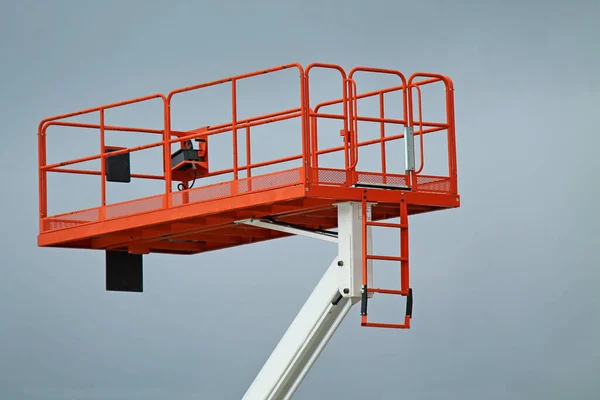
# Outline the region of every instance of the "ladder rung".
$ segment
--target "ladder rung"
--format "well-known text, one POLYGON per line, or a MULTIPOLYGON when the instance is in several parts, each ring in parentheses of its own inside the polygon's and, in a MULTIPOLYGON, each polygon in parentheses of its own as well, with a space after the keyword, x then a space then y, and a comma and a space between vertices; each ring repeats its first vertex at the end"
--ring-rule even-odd
POLYGON ((411 325, 407 324, 399 324, 379 323, 367 322, 365 323, 361 323, 362 326, 369 327, 383 328, 402 329, 409 329, 411 325))
POLYGON ((367 221, 366 224, 367 226, 384 227, 395 228, 399 228, 403 229, 408 228, 408 224, 397 223, 381 222, 371 221, 367 221))
POLYGON ((390 294, 406 296, 409 294, 407 290, 384 289, 378 288, 368 288, 367 291, 370 292, 375 293, 390 294))
POLYGON ((394 256, 374 255, 366 255, 366 258, 371 260, 375 260, 394 261, 408 261, 408 257, 394 256))

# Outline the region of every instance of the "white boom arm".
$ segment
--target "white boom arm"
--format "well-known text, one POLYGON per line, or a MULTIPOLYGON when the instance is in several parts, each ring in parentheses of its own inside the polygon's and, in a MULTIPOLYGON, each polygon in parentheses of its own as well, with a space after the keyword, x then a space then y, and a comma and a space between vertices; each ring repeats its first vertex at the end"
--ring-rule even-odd
MULTIPOLYGON (((338 255, 333 261, 313 291, 245 394, 242 400, 287 400, 291 398, 322 351, 354 304, 360 301, 362 281, 362 242, 361 203, 343 203, 338 205, 338 231, 337 240, 332 240, 331 234, 304 230, 268 221, 246 220, 238 222, 338 242, 338 255)), ((371 277, 371 266, 369 262, 368 267, 369 280, 371 277)), ((366 241, 370 245, 371 241, 369 236, 366 241)))

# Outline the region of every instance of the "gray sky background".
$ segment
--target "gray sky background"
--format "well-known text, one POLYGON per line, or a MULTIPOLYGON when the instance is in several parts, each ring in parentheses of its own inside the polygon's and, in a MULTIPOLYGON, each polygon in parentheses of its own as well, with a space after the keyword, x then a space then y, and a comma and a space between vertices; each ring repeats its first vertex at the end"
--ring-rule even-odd
MULTIPOLYGON (((598 234, 598 137, 600 93, 600 31, 596 25, 600 7, 592 2, 465 2, 331 1, 176 2, 4 1, 0 6, 0 85, 2 209, 0 303, 0 394, 3 399, 240 399, 336 252, 330 244, 295 238, 190 257, 149 256, 145 262, 145 294, 105 293, 103 253, 37 248, 37 123, 45 117, 291 62, 332 62, 349 68, 360 65, 444 73, 455 81, 460 209, 411 218, 412 285, 415 289, 415 317, 410 332, 360 328, 357 308, 345 321, 297 393, 296 399, 345 398, 399 399, 596 399, 600 397, 600 320, 598 234)), ((84 185, 58 185, 56 201, 69 201, 69 196, 88 192, 84 185)), ((256 92, 259 100, 288 89, 275 86, 256 92)), ((383 242, 386 250, 394 252, 394 241, 383 242)), ((58 142, 68 150, 70 142, 58 142)))

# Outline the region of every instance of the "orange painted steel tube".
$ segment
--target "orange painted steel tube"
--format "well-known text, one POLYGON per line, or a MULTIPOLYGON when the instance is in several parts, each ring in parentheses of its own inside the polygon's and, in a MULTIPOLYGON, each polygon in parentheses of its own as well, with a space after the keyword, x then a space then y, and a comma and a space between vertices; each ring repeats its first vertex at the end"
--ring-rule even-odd
MULTIPOLYGON (((120 126, 104 125, 104 131, 114 131, 131 132, 144 133, 163 134, 164 130, 153 129, 147 128, 141 128, 120 126)), ((54 126, 73 127, 78 128, 95 129, 99 129, 102 127, 100 125, 94 124, 71 122, 65 121, 53 121, 46 124, 46 127, 54 126)))
POLYGON ((308 96, 308 75, 306 72, 301 74, 300 79, 301 127, 302 163, 302 169, 303 183, 306 188, 308 186, 310 169, 309 163, 310 143, 309 131, 310 127, 309 114, 308 109, 309 111, 310 104, 308 96))
POLYGON ((238 180, 238 160, 237 121, 237 102, 236 79, 232 79, 231 83, 232 85, 232 122, 231 126, 232 134, 233 166, 233 170, 234 180, 238 180))
MULTIPOLYGON (((75 169, 57 168, 47 170, 47 172, 64 173, 72 174, 91 175, 99 176, 103 173, 100 171, 89 170, 81 169, 75 169)), ((131 174, 130 176, 133 178, 144 179, 161 180, 165 179, 163 175, 138 174, 131 174)))
MULTIPOLYGON (((266 161, 247 165, 240 165, 238 169, 254 169, 271 165, 302 159, 302 155, 295 155, 279 159, 266 161)), ((233 168, 229 168, 210 172, 204 176, 211 177, 231 173, 233 173, 233 168)))
MULTIPOLYGON (((334 152, 344 150, 344 146, 336 146, 338 147, 334 147, 321 150, 317 153, 320 155, 334 152)), ((358 143, 358 146, 365 146, 379 143, 382 140, 379 138, 377 139, 373 139, 358 143)), ((385 137, 384 141, 388 141, 400 139, 404 137, 404 133, 392 136, 385 137)))
MULTIPOLYGON (((389 88, 364 93, 357 96, 358 99, 362 99, 374 96, 381 94, 389 93, 397 91, 404 90, 404 86, 402 84, 401 86, 397 86, 389 88)), ((323 107, 339 104, 344 101, 341 99, 336 99, 334 100, 326 101, 318 104, 315 108, 315 112, 318 112, 319 109, 323 107)))
POLYGON ((38 128, 38 132, 45 132, 45 125, 50 122, 54 121, 86 114, 99 111, 101 109, 107 110, 113 108, 137 103, 159 98, 165 101, 167 100, 164 95, 160 94, 155 94, 146 96, 128 100, 114 103, 102 106, 95 107, 79 111, 66 114, 59 115, 54 117, 47 118, 41 121, 38 128))
MULTIPOLYGON (((103 157, 100 153, 99 155, 90 156, 58 163, 53 164, 42 167, 42 170, 47 170, 57 168, 62 166, 71 165, 88 161, 96 160, 103 157)), ((133 147, 115 151, 105 157, 109 157, 121 154, 130 153, 156 147, 163 145, 163 142, 157 142, 149 144, 133 147)))
MULTIPOLYGON (((321 150, 318 151, 318 155, 320 155, 339 151, 344 150, 344 146, 339 146, 321 150)), ((377 139, 373 139, 358 143, 359 147, 371 145, 379 143, 382 140, 379 138, 377 139)), ((432 128, 423 130, 423 134, 426 134, 444 130, 448 128, 440 127, 436 127, 432 128)), ((389 141, 396 140, 404 138, 404 134, 402 133, 397 135, 389 136, 385 137, 384 141, 389 141)))
MULTIPOLYGON (((202 136, 210 136, 226 132, 232 131, 232 125, 227 126, 222 128, 189 134, 185 136, 181 136, 170 140, 170 143, 176 143, 184 141, 189 140, 202 136)), ((237 123, 236 126, 238 128, 253 127, 270 123, 282 121, 287 120, 294 118, 301 117, 301 113, 296 113, 292 114, 288 114, 277 117, 266 119, 258 120, 248 123, 237 123)))
POLYGON ((311 137, 311 149, 310 153, 312 161, 311 167, 318 169, 318 142, 317 123, 317 119, 313 111, 309 109, 310 120, 310 124, 311 130, 310 129, 311 137))
POLYGON ((399 324, 379 323, 363 323, 362 326, 380 328, 404 329, 408 329, 409 328, 409 324, 399 324))
POLYGON ((105 121, 105 114, 104 109, 99 110, 100 116, 100 143, 101 165, 101 198, 100 217, 100 221, 105 219, 106 193, 106 158, 105 135, 104 125, 105 121))
POLYGON ((250 141, 251 143, 250 132, 250 126, 246 126, 246 163, 246 167, 247 177, 251 177, 251 148, 250 141))
MULTIPOLYGON (((267 161, 250 164, 250 168, 254 169, 275 164, 287 162, 302 159, 302 155, 292 155, 294 156, 290 156, 274 160, 267 161)), ((246 167, 248 166, 244 166, 244 168, 246 167)))
POLYGON ((43 220, 47 214, 47 192, 46 188, 47 174, 43 168, 46 163, 46 139, 45 134, 42 134, 41 129, 38 133, 38 170, 39 210, 39 231, 42 232, 43 230, 43 220))
POLYGON ((301 76, 304 75, 304 69, 300 64, 296 63, 293 63, 284 65, 267 69, 257 71, 239 75, 223 79, 212 81, 190 86, 184 87, 171 91, 166 98, 167 102, 170 104, 172 98, 175 94, 182 93, 194 90, 208 87, 230 82, 234 79, 239 80, 245 79, 251 77, 284 70, 296 67, 299 71, 301 76))
POLYGON ((385 184, 387 183, 386 168, 386 142, 384 141, 385 137, 385 124, 384 120, 385 116, 384 97, 383 93, 379 94, 380 111, 380 116, 381 120, 380 127, 381 149, 381 158, 383 178, 383 183, 385 184))
POLYGON ((165 183, 165 188, 163 204, 163 209, 167 209, 171 207, 172 203, 172 199, 171 195, 172 189, 172 181, 171 148, 170 142, 171 132, 171 114, 170 105, 167 100, 164 103, 164 121, 163 146, 163 167, 165 183))
MULTIPOLYGON (((245 127, 249 123, 271 118, 276 117, 282 116, 290 114, 295 114, 289 118, 300 117, 302 112, 301 108, 295 108, 262 115, 238 120, 237 124, 239 128, 245 127)), ((196 133, 202 133, 206 132, 205 128, 194 129, 189 131, 170 131, 174 135, 190 135, 196 133)), ((231 123, 227 123, 223 124, 215 125, 207 127, 211 130, 210 132, 217 130, 226 129, 221 132, 226 132, 231 129, 232 125, 231 123)), ((255 125, 249 125, 252 126, 257 126, 255 125)))
MULTIPOLYGON (((405 124, 407 121, 403 120, 388 118, 378 117, 356 116, 355 117, 358 121, 371 122, 390 123, 401 124, 405 124)), ((313 117, 344 120, 344 116, 337 114, 317 113, 311 113, 312 118, 313 117)))
POLYGON ((311 111, 310 116, 315 118, 319 118, 336 119, 343 120, 346 118, 342 115, 337 114, 333 114, 317 113, 312 112, 311 111))

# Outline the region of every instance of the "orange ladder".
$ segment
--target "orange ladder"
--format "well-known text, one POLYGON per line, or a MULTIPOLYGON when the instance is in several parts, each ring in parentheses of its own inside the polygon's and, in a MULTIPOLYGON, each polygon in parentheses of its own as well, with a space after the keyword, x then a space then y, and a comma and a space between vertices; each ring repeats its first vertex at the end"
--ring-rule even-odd
POLYGON ((408 214, 406 202, 402 199, 400 203, 400 223, 379 222, 371 221, 367 213, 367 200, 365 195, 362 200, 362 273, 361 326, 372 327, 400 329, 409 329, 412 315, 412 306, 413 302, 412 289, 409 285, 409 259, 408 252, 409 248, 408 237, 408 214), (367 317, 367 305, 369 293, 376 293, 405 296, 407 297, 405 318, 403 324, 368 322, 367 317), (400 229, 400 256, 393 256, 377 255, 368 253, 367 230, 369 226, 376 227, 383 227, 393 229, 400 229), (369 260, 379 260, 400 262, 400 289, 386 289, 369 287, 368 276, 368 264, 369 260))

